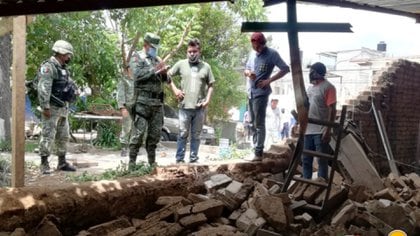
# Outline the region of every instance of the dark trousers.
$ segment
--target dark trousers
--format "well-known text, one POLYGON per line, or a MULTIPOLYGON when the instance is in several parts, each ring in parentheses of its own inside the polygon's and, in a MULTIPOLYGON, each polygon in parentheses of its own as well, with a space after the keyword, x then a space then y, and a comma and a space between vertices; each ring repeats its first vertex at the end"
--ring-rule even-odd
POLYGON ((250 99, 250 105, 251 117, 253 125, 255 131, 253 135, 253 140, 255 148, 255 154, 259 156, 261 156, 263 152, 266 132, 265 125, 266 112, 268 101, 268 95, 266 96, 261 96, 253 98, 250 99))

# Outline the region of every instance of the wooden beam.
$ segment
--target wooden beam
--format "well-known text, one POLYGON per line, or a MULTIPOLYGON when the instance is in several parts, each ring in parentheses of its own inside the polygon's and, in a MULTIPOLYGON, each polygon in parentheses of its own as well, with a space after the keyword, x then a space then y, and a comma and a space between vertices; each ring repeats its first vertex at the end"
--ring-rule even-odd
POLYGON ((52 0, 46 1, 14 1, 0 2, 0 16, 26 15, 31 14, 56 13, 59 12, 87 11, 109 9, 144 7, 166 5, 175 5, 192 3, 215 2, 225 2, 226 0, 150 0, 141 0, 137 1, 129 0, 66 0, 62 1, 52 0))
POLYGON ((0 37, 12 31, 12 30, 13 22, 12 24, 13 19, 10 17, 2 17, 4 18, 0 18, 0 37))
POLYGON ((294 89, 296 106, 298 114, 299 130, 299 136, 303 136, 305 133, 308 121, 308 114, 309 104, 305 89, 304 81, 302 71, 301 60, 300 55, 298 35, 297 24, 297 19, 296 0, 289 0, 287 5, 288 23, 290 27, 288 33, 290 56, 292 75, 293 85, 294 89))
POLYGON ((12 187, 20 187, 24 186, 24 165, 25 143, 24 123, 25 121, 25 74, 26 70, 25 66, 26 60, 26 17, 24 16, 13 17, 13 37, 12 41, 13 45, 12 74, 12 187))
MULTIPOLYGON (((295 30, 299 32, 337 32, 335 33, 344 32, 352 32, 351 28, 351 24, 347 23, 325 23, 305 22, 295 24, 295 30)), ((255 31, 260 32, 287 32, 292 29, 292 25, 288 23, 274 22, 243 22, 241 30, 243 32, 251 32, 255 31)))

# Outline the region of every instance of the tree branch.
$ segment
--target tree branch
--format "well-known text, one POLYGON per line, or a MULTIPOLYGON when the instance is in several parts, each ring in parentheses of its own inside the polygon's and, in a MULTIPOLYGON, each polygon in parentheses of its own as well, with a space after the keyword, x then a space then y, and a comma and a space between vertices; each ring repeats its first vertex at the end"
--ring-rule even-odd
POLYGON ((189 32, 193 22, 196 16, 193 16, 191 20, 190 20, 183 33, 177 46, 173 49, 166 55, 162 61, 165 62, 173 56, 181 47, 184 41, 186 36, 187 36, 189 32))
POLYGON ((138 31, 132 42, 129 53, 126 60, 128 62, 130 59, 138 42, 140 37, 140 32, 138 31))

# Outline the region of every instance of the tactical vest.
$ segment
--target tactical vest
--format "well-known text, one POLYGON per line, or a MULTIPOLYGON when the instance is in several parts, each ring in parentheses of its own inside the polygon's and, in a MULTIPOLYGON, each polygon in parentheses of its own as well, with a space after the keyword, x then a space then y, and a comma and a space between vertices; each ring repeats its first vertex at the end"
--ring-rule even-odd
MULTIPOLYGON (((54 65, 57 75, 53 80, 51 92, 52 95, 57 98, 64 102, 73 102, 77 99, 75 93, 77 89, 75 85, 69 78, 69 73, 67 69, 61 67, 55 63, 49 60, 48 61, 46 61, 53 65, 54 65)), ((51 99, 50 102, 57 106, 63 106, 60 104, 55 104, 54 99, 51 99)))
MULTIPOLYGON (((159 99, 163 104, 163 100, 164 96, 162 84, 164 79, 161 75, 152 75, 150 79, 141 81, 134 79, 134 84, 135 92, 134 97, 140 96, 146 98, 155 99, 159 99)), ((151 68, 157 65, 158 61, 154 59, 147 58, 145 53, 143 52, 138 54, 141 59, 145 61, 148 67, 151 68)))

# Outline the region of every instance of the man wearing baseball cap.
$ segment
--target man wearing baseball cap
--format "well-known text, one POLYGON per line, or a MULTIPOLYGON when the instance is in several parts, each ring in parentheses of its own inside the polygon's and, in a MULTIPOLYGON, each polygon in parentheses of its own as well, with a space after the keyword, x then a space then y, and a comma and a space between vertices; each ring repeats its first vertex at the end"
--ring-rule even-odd
POLYGON ((255 130, 253 139, 255 148, 254 153, 254 157, 250 160, 255 161, 262 161, 266 131, 265 130, 265 125, 266 111, 268 102, 268 98, 272 91, 270 85, 274 81, 278 80, 290 72, 289 66, 282 59, 277 51, 266 46, 267 41, 264 35, 260 32, 256 32, 251 35, 250 41, 255 52, 255 57, 252 57, 248 60, 244 74, 250 81, 251 87, 251 94, 249 102, 251 114, 251 117, 255 130), (274 67, 278 67, 279 71, 274 74, 272 74, 274 67))
MULTIPOLYGON (((308 98, 310 104, 308 113, 308 117, 311 118, 321 120, 326 120, 332 122, 335 120, 336 110, 336 88, 325 78, 326 72, 326 68, 324 64, 316 61, 310 68, 309 78, 311 84, 307 91, 308 98)), ((328 153, 331 136, 331 127, 308 123, 304 139, 304 149, 320 152, 328 153)), ((303 178, 308 179, 312 179, 313 167, 313 156, 307 155, 302 155, 303 178)), ((318 176, 326 180, 328 179, 328 160, 319 158, 318 161, 318 176)))
POLYGON ((160 37, 152 33, 146 33, 144 37, 143 50, 138 52, 133 53, 133 55, 130 59, 129 66, 134 84, 133 97, 128 106, 133 121, 130 135, 129 148, 129 170, 135 170, 137 157, 139 150, 143 143, 143 139, 145 135, 145 148, 147 152, 148 163, 152 166, 157 165, 156 160, 156 149, 160 138, 163 122, 163 84, 170 84, 171 80, 167 75, 167 67, 163 61, 159 58, 157 53, 160 43, 160 37))

